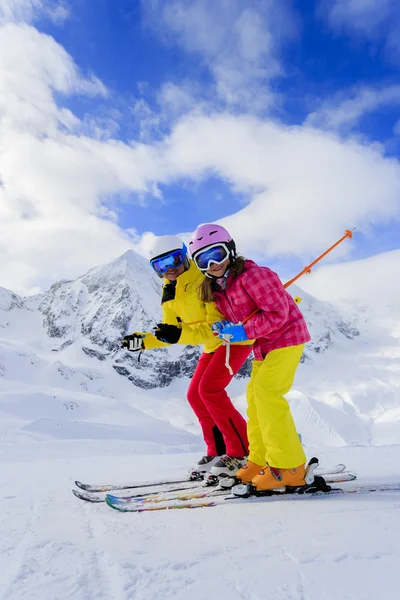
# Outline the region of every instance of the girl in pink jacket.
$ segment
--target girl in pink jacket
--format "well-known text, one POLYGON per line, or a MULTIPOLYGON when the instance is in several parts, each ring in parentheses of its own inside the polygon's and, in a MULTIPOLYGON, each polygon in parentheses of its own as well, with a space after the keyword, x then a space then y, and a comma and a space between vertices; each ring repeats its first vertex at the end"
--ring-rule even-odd
POLYGON ((193 259, 198 268, 207 275, 199 290, 200 299, 206 302, 214 301, 226 320, 217 322, 213 326, 216 336, 235 342, 255 339, 253 369, 247 390, 248 414, 247 430, 250 446, 249 459, 244 465, 228 456, 221 459, 212 470, 216 475, 223 473, 234 475, 243 482, 252 482, 258 490, 266 490, 284 486, 296 486, 304 484, 306 458, 287 401, 284 396, 290 390, 305 344, 310 338, 306 323, 297 305, 284 288, 278 276, 267 267, 262 267, 237 255, 234 241, 228 232, 219 225, 210 224, 200 226, 192 236, 189 247, 193 259))

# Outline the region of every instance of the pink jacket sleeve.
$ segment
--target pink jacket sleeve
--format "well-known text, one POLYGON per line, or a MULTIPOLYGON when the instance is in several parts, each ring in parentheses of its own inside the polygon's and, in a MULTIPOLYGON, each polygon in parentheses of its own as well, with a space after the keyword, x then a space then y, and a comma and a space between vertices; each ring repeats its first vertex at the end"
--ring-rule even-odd
POLYGON ((278 330, 283 327, 289 316, 289 303, 287 294, 277 274, 266 268, 259 267, 245 272, 242 285, 248 295, 253 299, 260 311, 252 317, 244 326, 245 332, 249 339, 254 339, 262 337, 266 337, 273 332, 278 330))

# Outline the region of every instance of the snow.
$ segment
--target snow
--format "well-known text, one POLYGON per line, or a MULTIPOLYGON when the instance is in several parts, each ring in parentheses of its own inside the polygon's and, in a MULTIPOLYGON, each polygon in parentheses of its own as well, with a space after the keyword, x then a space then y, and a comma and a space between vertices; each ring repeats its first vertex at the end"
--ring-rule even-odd
MULTIPOLYGON (((0 443, 1 481, 0 596, 3 600, 38 599, 155 600, 171 598, 178 600, 204 600, 210 597, 236 599, 322 600, 396 598, 400 526, 400 494, 388 493, 365 496, 353 496, 266 502, 222 506, 193 510, 132 514, 117 513, 105 505, 89 505, 75 498, 70 491, 76 478, 87 481, 136 479, 141 480, 168 476, 178 478, 198 458, 196 453, 169 453, 170 447, 159 444, 152 453, 139 442, 85 441, 27 441, 16 445, 0 443)), ((340 448, 319 453, 323 465, 345 462, 357 471, 361 482, 398 482, 399 446, 373 448, 340 448)))
MULTIPOLYGON (((205 451, 198 426, 184 395, 189 382, 185 368, 195 363, 196 355, 183 354, 181 347, 144 354, 141 360, 119 349, 119 338, 127 331, 152 327, 159 317, 159 282, 144 259, 130 251, 108 265, 98 267, 74 281, 62 281, 40 296, 22 298, 0 287, 0 600, 178 599, 203 600, 210 597, 249 600, 376 600, 397 597, 397 572, 400 550, 400 494, 393 493, 236 504, 232 503, 207 509, 133 514, 116 513, 105 505, 88 505, 71 495, 74 479, 95 483, 182 477, 205 451)), ((397 303, 383 293, 367 295, 363 282, 367 272, 373 281, 375 264, 383 274, 382 260, 345 267, 346 281, 360 282, 362 297, 353 290, 348 298, 334 296, 342 275, 338 267, 328 267, 327 276, 312 280, 307 292, 294 285, 289 291, 303 299, 300 306, 310 326, 314 342, 309 344, 288 398, 309 459, 317 454, 323 467, 343 462, 356 472, 360 483, 399 483, 400 445, 400 321, 397 303)), ((237 408, 245 415, 247 379, 235 379, 228 389, 237 408)), ((400 255, 390 254, 390 269, 400 255)))

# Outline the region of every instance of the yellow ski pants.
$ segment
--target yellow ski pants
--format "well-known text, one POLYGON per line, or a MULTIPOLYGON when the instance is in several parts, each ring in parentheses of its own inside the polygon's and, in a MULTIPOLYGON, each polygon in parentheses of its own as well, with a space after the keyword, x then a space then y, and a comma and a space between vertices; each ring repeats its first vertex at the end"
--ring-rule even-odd
POLYGON ((248 414, 247 430, 250 447, 249 460, 260 465, 268 464, 277 468, 293 468, 306 463, 306 458, 293 419, 288 402, 284 396, 291 388, 300 359, 304 348, 304 344, 274 350, 269 353, 263 361, 253 361, 251 377, 247 390, 248 414))

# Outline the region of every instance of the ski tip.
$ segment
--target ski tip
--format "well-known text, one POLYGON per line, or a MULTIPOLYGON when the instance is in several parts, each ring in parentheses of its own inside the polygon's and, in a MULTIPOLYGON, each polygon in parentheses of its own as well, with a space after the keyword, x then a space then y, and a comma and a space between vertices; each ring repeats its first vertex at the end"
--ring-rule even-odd
POLYGON ((106 501, 108 500, 109 502, 118 503, 124 503, 122 502, 121 502, 121 498, 112 494, 106 494, 106 501))
POLYGON ((86 501, 88 500, 85 496, 80 493, 80 491, 73 489, 72 490, 72 494, 73 492, 74 496, 81 500, 86 501))
POLYGON ((99 503, 103 502, 103 498, 95 494, 93 494, 80 490, 78 490, 72 489, 72 494, 73 492, 74 496, 83 501, 85 501, 91 503, 99 503))
POLYGON ((108 496, 106 496, 105 501, 106 505, 107 505, 112 508, 116 510, 118 510, 118 508, 116 507, 108 496))
POLYGON ((106 496, 105 501, 106 505, 115 510, 119 512, 127 512, 126 507, 124 509, 124 505, 125 504, 116 502, 110 497, 106 496))

